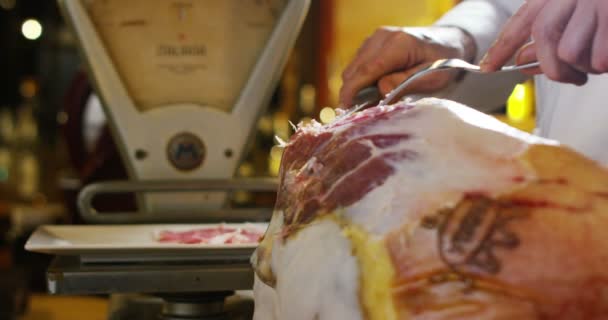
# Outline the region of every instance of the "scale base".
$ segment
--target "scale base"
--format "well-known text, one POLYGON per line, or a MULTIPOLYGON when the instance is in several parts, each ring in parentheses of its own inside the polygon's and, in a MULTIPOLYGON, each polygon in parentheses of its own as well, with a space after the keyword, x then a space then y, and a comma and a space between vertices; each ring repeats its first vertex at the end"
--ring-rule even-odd
POLYGON ((115 294, 111 296, 109 320, 233 320, 251 320, 253 316, 254 304, 250 292, 231 292, 224 292, 157 295, 156 296, 115 294))

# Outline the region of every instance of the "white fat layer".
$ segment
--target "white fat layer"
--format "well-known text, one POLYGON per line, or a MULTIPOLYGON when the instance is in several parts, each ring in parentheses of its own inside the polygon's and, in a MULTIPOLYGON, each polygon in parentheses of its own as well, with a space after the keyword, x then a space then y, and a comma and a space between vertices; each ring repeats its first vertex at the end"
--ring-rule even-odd
POLYGON ((279 308, 279 299, 275 290, 271 287, 262 282, 256 274, 254 280, 254 287, 253 285, 255 307, 254 312, 253 320, 276 320, 280 319, 279 308))
MULTIPOLYGON (((396 170, 381 186, 374 189, 347 209, 348 217, 371 233, 383 235, 408 223, 419 221, 421 215, 432 213, 440 208, 450 206, 458 202, 466 192, 481 192, 494 196, 509 190, 515 186, 514 177, 533 179, 535 174, 517 159, 532 143, 556 144, 554 142, 536 137, 512 128, 490 116, 451 101, 432 99, 424 99, 417 102, 415 107, 368 129, 363 135, 390 134, 408 134, 412 137, 386 149, 372 148, 372 155, 381 157, 384 153, 402 150, 413 151, 413 157, 390 163, 396 170)), ((351 174, 357 174, 355 170, 351 174)))
POLYGON ((278 238, 273 246, 272 265, 277 281, 275 290, 258 281, 254 289, 255 295, 256 311, 253 320, 310 320, 314 319, 325 320, 345 319, 354 320, 363 319, 358 298, 359 278, 357 260, 352 254, 350 241, 343 236, 340 228, 334 220, 324 219, 313 224, 300 231, 283 245, 278 238))

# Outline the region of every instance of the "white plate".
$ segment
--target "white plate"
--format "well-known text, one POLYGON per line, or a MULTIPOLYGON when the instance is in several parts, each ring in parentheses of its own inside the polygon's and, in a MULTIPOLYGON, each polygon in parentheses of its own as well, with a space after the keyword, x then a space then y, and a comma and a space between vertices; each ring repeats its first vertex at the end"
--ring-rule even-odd
POLYGON ((212 254, 242 251, 245 252, 253 250, 258 244, 196 244, 162 243, 157 240, 156 235, 161 231, 184 231, 203 228, 211 228, 223 225, 227 227, 257 229, 264 232, 268 225, 264 223, 228 223, 224 224, 193 224, 181 225, 175 224, 135 225, 47 225, 39 227, 28 240, 25 246, 26 250, 35 252, 58 255, 95 255, 130 256, 142 254, 175 255, 202 254, 212 254))

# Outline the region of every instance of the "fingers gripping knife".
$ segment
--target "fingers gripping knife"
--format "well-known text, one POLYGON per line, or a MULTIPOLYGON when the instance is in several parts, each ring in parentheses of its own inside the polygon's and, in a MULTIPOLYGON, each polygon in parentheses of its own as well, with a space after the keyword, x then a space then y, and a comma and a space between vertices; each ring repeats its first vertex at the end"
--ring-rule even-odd
MULTIPOLYGON (((103 102, 112 132, 133 183, 105 186, 126 191, 154 191, 139 198, 139 204, 147 214, 142 217, 126 213, 103 217, 85 204, 82 214, 92 222, 176 221, 176 209, 191 214, 204 209, 219 209, 226 200, 226 192, 214 192, 201 179, 206 179, 212 184, 237 188, 224 180, 232 178, 254 129, 258 116, 269 100, 296 39, 311 0, 208 0, 192 1, 134 0, 59 0, 65 15, 75 31, 97 91, 103 102), (189 192, 171 192, 173 186, 191 187, 189 192)), ((96 190, 84 188, 84 200, 90 201, 91 192, 103 190, 104 186, 89 186, 96 190)))

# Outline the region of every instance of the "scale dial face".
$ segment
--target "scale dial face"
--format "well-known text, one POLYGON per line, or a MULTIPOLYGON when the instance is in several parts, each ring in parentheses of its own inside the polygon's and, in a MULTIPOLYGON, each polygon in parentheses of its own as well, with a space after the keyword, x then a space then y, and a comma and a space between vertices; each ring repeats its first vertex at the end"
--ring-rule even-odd
POLYGON ((189 103, 230 111, 236 101, 288 0, 127 0, 82 0, 104 45, 132 99, 140 112, 174 104, 189 103))

